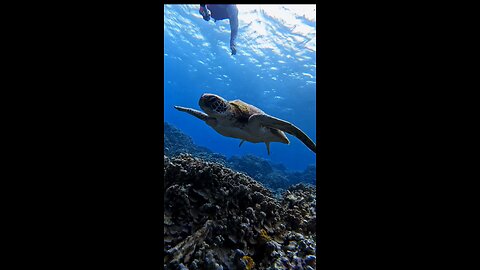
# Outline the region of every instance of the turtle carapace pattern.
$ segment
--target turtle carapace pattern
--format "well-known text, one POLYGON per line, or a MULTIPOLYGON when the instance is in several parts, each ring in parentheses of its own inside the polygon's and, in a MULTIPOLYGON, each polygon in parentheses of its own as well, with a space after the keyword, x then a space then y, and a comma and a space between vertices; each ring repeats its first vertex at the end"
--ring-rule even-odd
POLYGON ((311 150, 316 154, 316 144, 302 131, 291 123, 269 115, 256 107, 239 100, 228 101, 218 95, 206 93, 200 96, 199 105, 203 112, 194 109, 177 106, 174 107, 180 111, 188 113, 200 119, 219 133, 224 136, 241 139, 240 147, 245 140, 252 143, 265 143, 266 145, 268 154, 270 155, 270 142, 278 142, 286 144, 290 143, 284 132, 288 133, 296 137, 300 140, 311 150))

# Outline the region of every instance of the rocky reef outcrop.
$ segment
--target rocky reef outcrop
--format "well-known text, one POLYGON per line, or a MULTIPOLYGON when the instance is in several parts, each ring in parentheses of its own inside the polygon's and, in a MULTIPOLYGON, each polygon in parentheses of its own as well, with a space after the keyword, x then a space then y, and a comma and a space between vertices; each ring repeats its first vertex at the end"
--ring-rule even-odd
POLYGON ((252 155, 246 155, 241 157, 235 156, 228 159, 226 165, 231 168, 238 171, 243 172, 273 190, 280 189, 286 189, 291 185, 301 183, 316 185, 316 167, 313 165, 308 166, 304 172, 293 172, 287 171, 286 167, 282 164, 274 164, 262 158, 252 155))
POLYGON ((164 269, 315 269, 316 259, 316 228, 316 195, 314 187, 301 184, 291 186, 278 198, 268 189, 244 173, 237 172, 221 164, 187 154, 181 154, 171 158, 164 155, 164 269))
POLYGON ((165 155, 171 157, 184 153, 188 153, 200 158, 210 161, 220 163, 228 167, 237 171, 243 172, 249 176, 260 182, 267 187, 278 192, 282 192, 293 184, 302 183, 316 185, 316 169, 315 165, 310 165, 302 172, 294 172, 288 171, 286 167, 282 164, 276 164, 262 158, 253 155, 237 156, 233 156, 227 159, 225 156, 213 152, 207 148, 195 145, 190 137, 175 127, 165 122, 164 125, 164 151, 165 155))
POLYGON ((220 154, 212 152, 211 150, 205 147, 198 146, 193 142, 192 138, 185 134, 180 130, 172 125, 164 122, 164 155, 169 156, 175 156, 184 153, 188 153, 201 158, 215 162, 225 164, 227 159, 226 157, 220 154))

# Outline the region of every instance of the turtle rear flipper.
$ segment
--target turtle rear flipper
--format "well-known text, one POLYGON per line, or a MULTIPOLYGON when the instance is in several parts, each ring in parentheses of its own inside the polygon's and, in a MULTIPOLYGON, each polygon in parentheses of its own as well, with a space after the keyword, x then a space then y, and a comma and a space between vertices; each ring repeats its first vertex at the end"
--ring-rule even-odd
POLYGON ((296 137, 300 140, 311 150, 316 154, 316 146, 314 142, 302 131, 298 128, 289 122, 279 119, 269 115, 263 114, 255 114, 249 117, 249 121, 258 121, 262 125, 280 130, 288 133, 296 137))

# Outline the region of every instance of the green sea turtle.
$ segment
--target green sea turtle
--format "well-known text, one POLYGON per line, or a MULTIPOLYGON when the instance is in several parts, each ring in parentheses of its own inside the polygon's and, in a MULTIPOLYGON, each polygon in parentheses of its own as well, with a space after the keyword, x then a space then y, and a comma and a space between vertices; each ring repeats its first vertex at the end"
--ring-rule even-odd
POLYGON ((222 135, 229 137, 237 138, 242 140, 239 146, 245 141, 256 143, 262 142, 266 144, 268 154, 270 155, 270 142, 280 142, 286 144, 290 143, 284 132, 288 133, 296 137, 300 140, 311 150, 316 153, 316 145, 307 135, 294 125, 286 121, 276 118, 265 113, 256 107, 239 100, 228 101, 217 95, 213 94, 203 94, 199 101, 199 105, 204 112, 188 108, 177 106, 173 106, 178 110, 188 113, 204 121, 215 130, 222 135))

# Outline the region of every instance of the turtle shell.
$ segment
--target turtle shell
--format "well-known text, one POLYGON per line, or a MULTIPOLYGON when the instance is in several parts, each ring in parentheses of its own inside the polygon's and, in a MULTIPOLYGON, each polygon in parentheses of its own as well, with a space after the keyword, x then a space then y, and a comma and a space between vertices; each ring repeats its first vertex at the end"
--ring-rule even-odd
POLYGON ((231 106, 232 104, 232 113, 234 117, 238 121, 243 123, 247 123, 249 118, 252 114, 250 107, 252 107, 248 104, 247 104, 240 100, 235 100, 230 102, 231 106))

